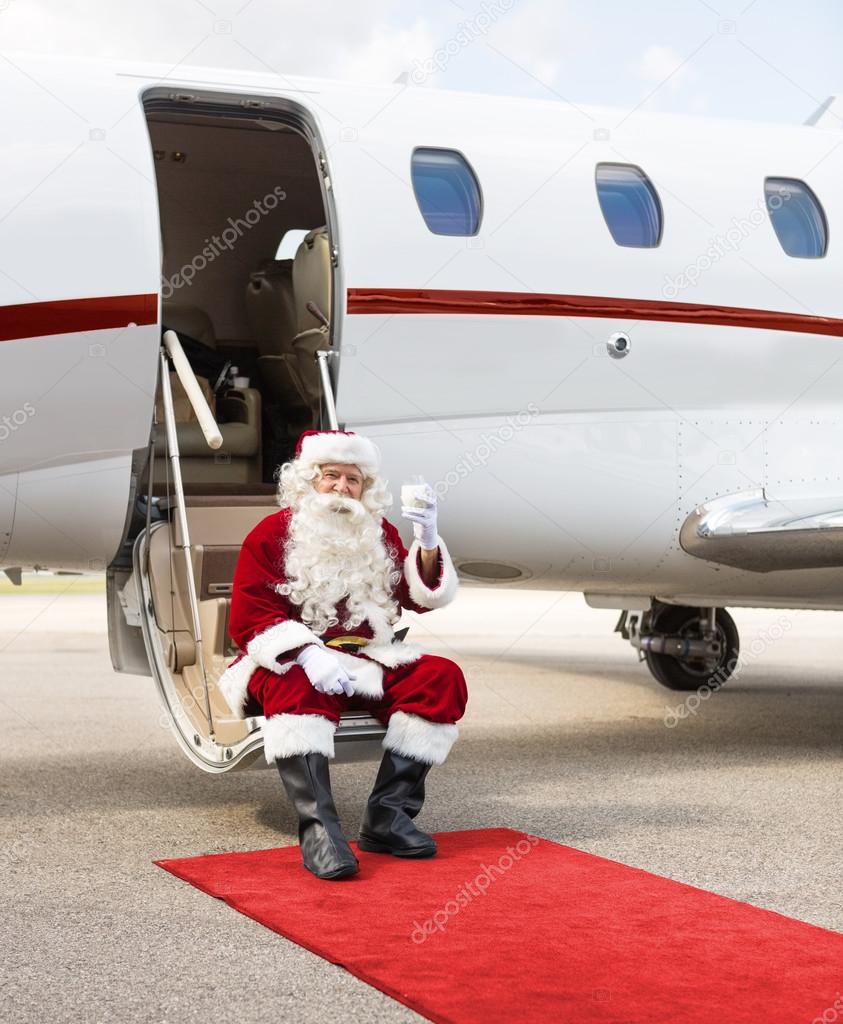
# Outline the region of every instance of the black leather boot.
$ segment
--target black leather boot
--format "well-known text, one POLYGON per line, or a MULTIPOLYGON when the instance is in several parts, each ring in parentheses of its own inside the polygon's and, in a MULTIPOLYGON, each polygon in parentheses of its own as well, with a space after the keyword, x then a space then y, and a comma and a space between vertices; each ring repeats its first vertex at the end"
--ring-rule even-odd
POLYGON ((299 816, 298 834, 304 866, 319 878, 332 880, 352 875, 358 871, 359 863, 342 833, 330 786, 328 759, 323 753, 310 753, 275 759, 286 792, 299 816))
POLYGON ((416 858, 432 857, 437 851, 436 841, 430 835, 416 828, 411 820, 420 812, 425 796, 424 781, 431 766, 388 750, 384 755, 362 822, 358 844, 360 849, 369 852, 389 853, 399 857, 416 858))

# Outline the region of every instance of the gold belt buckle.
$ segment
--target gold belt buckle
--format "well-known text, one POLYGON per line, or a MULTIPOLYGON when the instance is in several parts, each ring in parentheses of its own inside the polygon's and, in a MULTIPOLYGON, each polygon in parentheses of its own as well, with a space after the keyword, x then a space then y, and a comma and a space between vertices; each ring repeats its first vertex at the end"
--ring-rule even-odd
POLYGON ((365 646, 369 643, 369 639, 364 637, 356 636, 338 636, 325 641, 326 646, 349 650, 353 651, 365 646))

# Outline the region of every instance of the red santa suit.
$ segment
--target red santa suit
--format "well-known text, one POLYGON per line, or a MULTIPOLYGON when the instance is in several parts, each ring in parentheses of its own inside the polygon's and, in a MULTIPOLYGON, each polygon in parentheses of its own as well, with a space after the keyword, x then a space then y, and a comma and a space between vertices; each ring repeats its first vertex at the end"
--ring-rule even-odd
MULTIPOLYGON (((266 760, 314 752, 334 756, 333 736, 342 709, 364 707, 388 726, 383 747, 428 764, 443 764, 458 734, 456 723, 463 715, 467 699, 465 679, 458 665, 446 658, 426 654, 414 643, 393 642, 393 631, 384 608, 368 604, 366 621, 350 631, 341 625, 347 617, 344 600, 336 606, 338 624, 317 635, 301 618, 301 608, 278 590, 286 583, 285 550, 293 510, 285 507, 262 520, 244 540, 234 576, 229 630, 241 652, 221 677, 218 685, 234 715, 243 718, 264 714, 263 735, 266 760), (369 641, 352 653, 327 646, 355 678, 353 697, 317 692, 295 658, 304 645, 319 644, 351 634, 369 641)), ((440 537, 438 575, 435 586, 427 586, 422 576, 418 540, 407 551, 396 528, 382 517, 380 539, 400 576, 391 593, 400 608, 422 613, 448 605, 457 591, 457 571, 440 537)))

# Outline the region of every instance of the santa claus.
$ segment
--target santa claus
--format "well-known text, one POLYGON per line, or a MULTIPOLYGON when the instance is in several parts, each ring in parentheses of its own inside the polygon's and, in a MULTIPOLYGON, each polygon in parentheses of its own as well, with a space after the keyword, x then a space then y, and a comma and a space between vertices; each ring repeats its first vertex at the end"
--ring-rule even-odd
POLYGON ((328 760, 334 756, 334 733, 344 708, 364 707, 386 724, 385 752, 361 825, 358 845, 363 850, 413 858, 430 857, 437 852, 435 840, 412 823, 423 804, 425 779, 432 765, 443 764, 458 734, 456 723, 464 713, 468 693, 460 667, 448 659, 423 653, 417 645, 396 641, 392 628, 403 608, 422 613, 449 604, 457 590, 457 573, 438 531, 436 496, 429 486, 418 507, 402 506, 402 515, 413 522, 414 539, 408 553, 397 530, 383 515, 392 500, 379 473, 379 452, 369 438, 347 431, 307 431, 300 437, 294 460, 280 467, 279 511, 262 520, 244 540, 234 575, 229 632, 242 651, 221 677, 218 685, 233 713, 241 718, 262 714, 265 760, 276 764, 286 791, 299 816, 299 837, 304 866, 320 878, 337 879, 356 873, 359 863, 342 832, 331 793, 328 760))

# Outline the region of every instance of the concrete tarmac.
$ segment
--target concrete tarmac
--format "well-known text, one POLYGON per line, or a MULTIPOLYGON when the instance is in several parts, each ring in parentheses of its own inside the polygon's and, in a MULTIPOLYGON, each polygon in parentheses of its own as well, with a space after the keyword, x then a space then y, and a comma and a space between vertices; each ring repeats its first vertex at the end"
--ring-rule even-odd
MULTIPOLYGON (((611 632, 618 613, 588 609, 581 595, 464 587, 454 606, 422 616, 407 615, 411 637, 464 666, 471 699, 452 757, 431 773, 419 825, 431 831, 509 826, 843 933, 843 805, 843 643, 839 613, 734 609, 746 660, 737 677, 678 717, 685 695, 659 687, 629 645, 611 632)), ((423 1019, 374 989, 156 867, 153 859, 286 845, 296 841, 295 822, 276 773, 267 769, 210 777, 188 763, 165 725, 151 679, 114 674, 108 652, 104 593, 78 593, 71 582, 60 594, 0 593, 0 715, 4 724, 0 792, 0 888, 3 898, 1 997, 4 1019, 22 1022, 237 1022, 411 1021, 423 1019)), ((377 766, 371 762, 333 767, 334 791, 347 834, 352 840, 377 766)))

